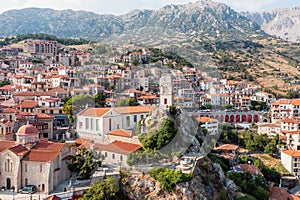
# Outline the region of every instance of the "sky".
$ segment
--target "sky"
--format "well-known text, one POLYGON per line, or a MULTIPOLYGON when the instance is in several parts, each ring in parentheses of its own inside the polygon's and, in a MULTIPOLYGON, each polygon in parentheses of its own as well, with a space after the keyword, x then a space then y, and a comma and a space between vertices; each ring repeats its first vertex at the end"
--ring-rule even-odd
MULTIPOLYGON (((83 10, 95 12, 99 14, 110 14, 119 15, 124 14, 131 11, 135 9, 158 9, 166 5, 171 4, 182 4, 191 2, 195 2, 197 0, 0 0, 0 13, 4 13, 2 12, 13 9, 18 9, 30 7, 51 8, 59 10, 67 9, 78 10, 83 10)), ((234 9, 238 11, 259 11, 277 8, 283 8, 295 6, 300 4, 300 0, 245 0, 247 1, 239 0, 216 0, 216 1, 224 3, 228 5, 234 9)))

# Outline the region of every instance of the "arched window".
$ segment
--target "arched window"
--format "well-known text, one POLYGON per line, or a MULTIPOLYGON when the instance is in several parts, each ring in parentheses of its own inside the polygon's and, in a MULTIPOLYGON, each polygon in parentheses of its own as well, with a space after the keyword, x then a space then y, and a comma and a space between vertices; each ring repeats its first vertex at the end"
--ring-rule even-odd
POLYGON ((28 184, 28 178, 25 178, 25 186, 29 185, 28 184))

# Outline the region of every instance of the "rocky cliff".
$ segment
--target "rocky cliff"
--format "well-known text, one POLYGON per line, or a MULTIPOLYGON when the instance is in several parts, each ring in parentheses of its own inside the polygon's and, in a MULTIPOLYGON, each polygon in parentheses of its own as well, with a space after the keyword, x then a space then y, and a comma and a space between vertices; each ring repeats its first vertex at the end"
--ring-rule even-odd
POLYGON ((285 40, 293 41, 296 42, 300 42, 300 6, 296 7, 283 9, 278 9, 269 11, 259 12, 245 12, 241 14, 260 25, 261 29, 268 33, 268 34, 277 36, 285 40))
POLYGON ((188 182, 178 184, 173 192, 163 191, 160 186, 160 183, 151 178, 149 175, 134 175, 126 177, 122 180, 122 190, 127 194, 130 199, 142 199, 171 200, 175 199, 180 200, 194 200, 203 199, 212 200, 219 199, 225 195, 227 196, 227 199, 235 199, 243 196, 243 194, 239 192, 236 186, 233 181, 227 178, 224 174, 219 164, 213 163, 207 158, 203 158, 198 160, 194 171, 192 180, 188 182))

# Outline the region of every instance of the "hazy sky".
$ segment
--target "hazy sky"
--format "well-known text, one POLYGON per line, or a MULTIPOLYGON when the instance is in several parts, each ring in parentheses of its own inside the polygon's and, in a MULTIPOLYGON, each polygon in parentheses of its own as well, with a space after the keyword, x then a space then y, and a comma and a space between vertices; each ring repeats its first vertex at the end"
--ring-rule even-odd
MULTIPOLYGON (((0 0, 0 13, 12 9, 19 9, 29 7, 34 7, 51 8, 60 10, 64 9, 83 10, 92 11, 101 14, 114 14, 116 15, 123 14, 135 9, 157 9, 162 7, 168 4, 179 4, 191 2, 195 2, 197 0, 0 0)), ((238 11, 256 11, 276 8, 285 7, 291 7, 296 5, 300 5, 300 0, 217 0, 217 1, 225 3, 233 8, 238 11)))

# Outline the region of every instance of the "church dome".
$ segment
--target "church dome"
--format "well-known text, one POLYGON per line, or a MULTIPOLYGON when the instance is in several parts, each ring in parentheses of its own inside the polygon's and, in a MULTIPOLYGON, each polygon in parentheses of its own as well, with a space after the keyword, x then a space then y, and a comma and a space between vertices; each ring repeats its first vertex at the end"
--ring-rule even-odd
POLYGON ((31 125, 24 125, 20 127, 16 135, 30 135, 39 134, 39 132, 37 128, 35 126, 31 125))

